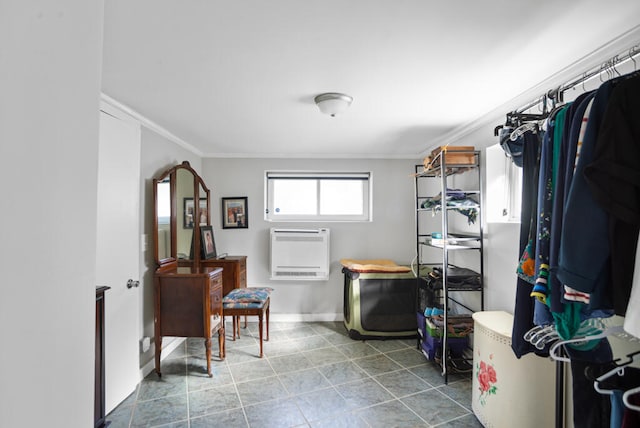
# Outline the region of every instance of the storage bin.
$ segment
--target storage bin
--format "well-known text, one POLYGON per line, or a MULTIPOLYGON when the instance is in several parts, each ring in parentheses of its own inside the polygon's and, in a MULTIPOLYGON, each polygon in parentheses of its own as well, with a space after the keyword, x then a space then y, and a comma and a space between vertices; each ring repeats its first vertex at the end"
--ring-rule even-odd
POLYGON ((444 156, 447 165, 473 165, 476 161, 475 159, 474 146, 442 146, 432 150, 431 155, 424 159, 424 165, 427 170, 440 166, 442 156, 444 156))
POLYGON ((415 314, 416 286, 416 279, 412 272, 402 273, 360 273, 344 268, 344 324, 350 337, 357 340, 368 339, 378 339, 416 337, 417 329, 415 314))
MULTIPOLYGON (((424 337, 421 338, 421 350, 423 354, 429 360, 434 360, 437 354, 441 356, 441 352, 437 350, 442 348, 442 343, 443 339, 440 337, 432 337, 427 332, 424 337)), ((456 338, 447 337, 448 354, 453 358, 458 358, 462 357, 465 350, 468 346, 468 337, 456 338)))
POLYGON ((553 427, 555 412, 555 362, 529 353, 518 360, 511 348, 511 334, 513 323, 513 315, 502 311, 485 311, 473 314, 474 325, 472 393, 472 408, 475 415, 485 427, 505 428, 518 427, 553 427))

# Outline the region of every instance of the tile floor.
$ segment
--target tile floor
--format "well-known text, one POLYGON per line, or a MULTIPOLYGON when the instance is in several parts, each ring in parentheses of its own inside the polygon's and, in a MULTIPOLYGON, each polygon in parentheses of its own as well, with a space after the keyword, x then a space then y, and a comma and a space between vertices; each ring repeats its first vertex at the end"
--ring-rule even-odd
MULTIPOLYGON (((446 386, 438 365, 426 360, 416 348, 416 340, 356 341, 349 338, 342 323, 270 323, 270 341, 264 343, 265 358, 260 359, 256 324, 249 322, 248 328, 241 331, 242 337, 234 342, 227 332, 227 357, 223 362, 214 357, 212 378, 207 377, 203 339, 188 339, 162 362, 162 379, 152 372, 138 386, 135 392, 108 415, 109 427, 169 427, 174 428, 233 427, 349 427, 482 427, 471 411, 471 375, 451 374, 446 386)), ((214 355, 217 355, 217 341, 214 341, 214 355)))

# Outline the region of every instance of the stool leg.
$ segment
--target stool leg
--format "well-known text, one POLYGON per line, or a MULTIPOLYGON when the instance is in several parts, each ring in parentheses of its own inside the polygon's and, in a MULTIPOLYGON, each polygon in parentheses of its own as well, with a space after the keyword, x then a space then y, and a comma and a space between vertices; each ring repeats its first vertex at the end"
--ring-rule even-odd
POLYGON ((219 348, 220 360, 224 360, 226 355, 225 342, 225 331, 224 322, 218 331, 218 340, 219 348))
POLYGON ((269 339, 269 322, 270 306, 268 306, 266 310, 266 341, 270 340, 269 339))
POLYGON ((264 357, 263 356, 263 316, 261 312, 258 316, 259 316, 259 329, 260 349, 260 358, 264 357))

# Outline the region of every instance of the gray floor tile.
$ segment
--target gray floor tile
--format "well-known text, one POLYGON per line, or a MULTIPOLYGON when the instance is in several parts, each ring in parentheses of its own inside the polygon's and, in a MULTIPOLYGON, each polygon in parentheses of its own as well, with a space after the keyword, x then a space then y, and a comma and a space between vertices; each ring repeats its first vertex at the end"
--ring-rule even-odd
POLYGON ((134 405, 127 405, 121 404, 112 411, 106 418, 109 423, 109 428, 128 428, 130 425, 132 415, 134 409, 134 405))
POLYGON ((476 428, 481 426, 471 411, 471 375, 451 374, 446 386, 439 366, 426 360, 415 348, 415 339, 353 340, 349 338, 342 322, 314 323, 272 323, 271 340, 264 343, 265 357, 258 358, 257 323, 249 322, 240 339, 227 342, 227 357, 224 361, 216 357, 217 343, 214 339, 211 379, 207 376, 203 339, 187 339, 162 362, 162 378, 152 372, 138 386, 137 390, 108 415, 112 428, 150 427, 177 428, 227 427, 232 428, 275 427, 299 428, 322 427, 340 428, 381 427, 467 427, 476 428))
POLYGON ((344 354, 350 359, 355 358, 359 358, 373 355, 380 354, 380 351, 365 342, 355 342, 342 345, 337 345, 338 350, 344 354))
POLYGON ((398 370, 404 368, 383 354, 367 357, 354 360, 354 362, 366 372, 370 375, 373 376, 389 372, 398 370))
POLYGON ((310 426, 313 428, 369 428, 369 426, 364 419, 359 416, 357 412, 354 411, 341 414, 337 416, 329 418, 311 422, 310 426))
POLYGON ((386 353, 386 355, 394 361, 406 368, 425 365, 432 364, 426 360, 423 354, 419 351, 415 349, 409 348, 404 348, 404 349, 396 351, 386 353))
POLYGON ((398 398, 424 391, 432 388, 432 386, 414 374, 407 370, 401 370, 376 376, 375 380, 388 390, 393 395, 398 398))
POLYGON ((280 380, 277 376, 270 377, 236 384, 239 396, 243 406, 255 404, 274 399, 284 398, 288 396, 288 393, 280 380))
POLYGON ((359 416, 367 422, 369 427, 374 428, 401 427, 405 428, 422 427, 427 427, 431 426, 418 416, 401 402, 396 400, 374 406, 358 412, 359 416))
POLYGON ((433 363, 429 363, 424 365, 409 368, 409 371, 413 373, 419 377, 433 386, 437 386, 445 384, 445 380, 442 375, 442 371, 441 367, 437 364, 433 363))
POLYGON ((415 394, 401 399, 402 402, 419 416, 430 424, 435 425, 455 419, 470 413, 469 411, 435 389, 432 389, 427 391, 415 394))
POLYGON ((300 395, 294 399, 298 407, 302 412, 306 419, 310 422, 336 417, 350 410, 345 400, 337 391, 331 388, 300 395))
POLYGON ((138 402, 134 409, 132 420, 131 427, 150 427, 165 424, 179 422, 187 420, 188 415, 187 402, 187 396, 185 394, 177 396, 147 401, 138 402))
POLYGON ((287 337, 291 339, 295 339, 311 337, 316 335, 316 332, 310 326, 301 324, 291 329, 286 330, 287 337))
POLYGON ((324 389, 329 387, 332 385, 328 381, 317 368, 313 368, 309 369, 280 375, 280 379, 290 395, 296 395, 314 391, 320 389, 324 389))
POLYGON ((294 354, 299 352, 303 349, 300 345, 296 340, 287 340, 281 341, 277 341, 269 342, 269 347, 265 349, 265 354, 269 357, 274 357, 278 356, 294 354))
POLYGON ((202 416, 213 413, 218 413, 239 408, 242 406, 234 385, 226 385, 226 386, 211 388, 189 393, 189 413, 190 417, 195 417, 202 416))
POLYGON ((338 332, 344 332, 345 330, 343 322, 313 322, 308 324, 316 333, 321 335, 330 334, 338 332))
POLYGON ((438 428, 483 428, 483 426, 473 414, 469 414, 464 416, 457 419, 452 420, 438 426, 438 428))
POLYGON ((370 340, 365 343, 367 343, 381 352, 387 352, 394 351, 407 348, 407 345, 403 341, 397 340, 370 340))
POLYGON ((149 400, 178 395, 184 395, 187 391, 186 376, 182 375, 172 375, 163 373, 162 377, 158 377, 155 373, 153 373, 142 381, 139 388, 138 400, 141 401, 149 400))
POLYGON ((229 367, 232 375, 235 382, 244 382, 252 380, 274 376, 276 374, 267 360, 268 359, 263 358, 237 364, 230 365, 229 367))
POLYGON ((307 423, 304 416, 297 406, 294 399, 281 399, 279 400, 274 400, 258 404, 245 407, 245 411, 251 428, 280 428, 278 427, 286 428, 299 426, 303 426, 307 423))
POLYGON ((229 368, 227 364, 223 362, 212 364, 212 377, 209 377, 206 371, 206 361, 195 358, 189 358, 187 362, 187 386, 189 391, 193 391, 197 390, 226 385, 233 384, 233 379, 229 368))
POLYGON ((302 354, 297 353, 293 354, 273 357, 269 359, 270 364, 276 373, 280 374, 289 373, 287 372, 297 371, 309 368, 311 364, 309 360, 302 354))
POLYGON ((466 408, 467 410, 472 411, 472 381, 469 379, 465 379, 449 383, 438 388, 440 391, 466 408))
POLYGON ((190 418, 190 428, 210 428, 214 427, 235 428, 247 428, 248 424, 245 417, 244 411, 241 409, 237 409, 228 411, 209 415, 202 417, 190 418))
POLYGON ((349 337, 346 333, 346 331, 341 331, 343 332, 338 332, 330 333, 326 335, 324 335, 324 338, 330 343, 334 345, 347 344, 352 343, 354 340, 349 337))
POLYGON ((323 348, 331 347, 332 345, 326 338, 326 336, 320 335, 313 336, 302 338, 293 339, 293 343, 295 343, 299 350, 306 351, 318 349, 323 348))
POLYGON ((310 362, 313 367, 321 366, 347 360, 347 357, 336 348, 332 346, 332 347, 316 349, 303 352, 303 354, 310 362))
POLYGON ((365 371, 352 361, 344 361, 319 367, 318 369, 327 379, 332 385, 336 385, 361 379, 368 377, 368 375, 365 371))
POLYGON ((387 401, 392 400, 394 397, 385 389, 371 378, 370 378, 360 380, 336 386, 335 388, 346 401, 348 405, 351 409, 358 409, 367 407, 387 401))

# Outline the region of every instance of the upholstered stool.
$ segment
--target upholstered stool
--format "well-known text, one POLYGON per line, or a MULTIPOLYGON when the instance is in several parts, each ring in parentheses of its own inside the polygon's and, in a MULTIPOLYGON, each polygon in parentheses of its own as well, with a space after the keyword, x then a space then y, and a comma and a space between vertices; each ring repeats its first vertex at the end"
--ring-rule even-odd
POLYGON ((239 324, 239 320, 240 316, 246 316, 257 315, 258 317, 260 346, 260 357, 263 357, 263 319, 266 315, 266 340, 269 341, 269 316, 270 294, 273 289, 266 287, 250 287, 246 288, 240 288, 234 289, 223 298, 223 317, 231 316, 233 325, 233 340, 240 337, 239 324))

